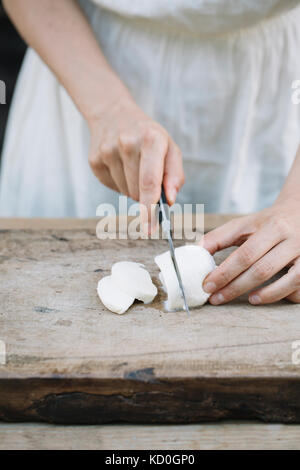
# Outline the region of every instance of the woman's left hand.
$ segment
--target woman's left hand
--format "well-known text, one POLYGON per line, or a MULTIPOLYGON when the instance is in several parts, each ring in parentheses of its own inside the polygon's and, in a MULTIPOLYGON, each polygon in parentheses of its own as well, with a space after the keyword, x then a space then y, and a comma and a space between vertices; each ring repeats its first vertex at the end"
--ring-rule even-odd
POLYGON ((295 303, 300 303, 300 201, 290 197, 286 200, 281 199, 269 208, 255 214, 234 219, 229 222, 205 235, 203 239, 203 246, 213 254, 221 249, 233 246, 239 246, 223 263, 207 276, 204 283, 204 289, 212 294, 209 300, 212 305, 224 304, 245 293, 250 291, 249 302, 255 305, 272 303, 286 298, 295 303), (289 268, 286 274, 283 274, 281 278, 264 287, 259 287, 285 267, 289 268))

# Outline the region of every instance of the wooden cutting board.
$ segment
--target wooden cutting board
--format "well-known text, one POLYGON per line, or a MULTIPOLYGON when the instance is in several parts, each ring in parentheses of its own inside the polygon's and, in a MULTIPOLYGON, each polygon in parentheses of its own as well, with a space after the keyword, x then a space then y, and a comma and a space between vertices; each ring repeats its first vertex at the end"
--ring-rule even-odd
MULTIPOLYGON (((163 309, 164 293, 159 289, 159 294, 151 306, 136 302, 125 315, 119 316, 106 310, 95 293, 98 280, 109 273, 113 263, 120 260, 138 261, 146 265, 155 283, 159 288, 158 269, 154 262, 154 256, 168 249, 165 241, 151 240, 98 240, 95 234, 96 220, 2 220, 0 226, 0 340, 6 344, 6 364, 0 365, 0 421, 40 421, 58 423, 105 423, 109 422, 186 423, 233 418, 285 422, 300 422, 300 366, 292 362, 293 342, 300 341, 300 307, 284 301, 275 305, 255 307, 249 305, 245 296, 225 306, 215 307, 210 305, 194 310, 189 320, 184 312, 166 313, 163 309)), ((223 222, 224 218, 206 216, 206 227, 210 228, 223 222)), ((220 262, 227 254, 222 252, 215 261, 220 262)))

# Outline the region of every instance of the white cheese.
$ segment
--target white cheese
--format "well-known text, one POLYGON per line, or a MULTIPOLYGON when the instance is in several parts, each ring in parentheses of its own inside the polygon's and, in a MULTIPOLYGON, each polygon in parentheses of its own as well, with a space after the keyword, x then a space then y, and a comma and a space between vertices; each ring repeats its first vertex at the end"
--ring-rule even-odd
MULTIPOLYGON (((206 249, 198 245, 187 245, 175 249, 175 255, 185 292, 187 301, 189 307, 195 307, 200 306, 207 302, 210 295, 203 290, 203 282, 207 275, 216 267, 214 259, 206 249)), ((155 261, 160 269, 160 279, 165 290, 168 296, 165 306, 168 311, 183 309, 184 304, 176 274, 169 251, 155 257, 155 261)))
POLYGON ((136 298, 137 299, 146 303, 152 302, 157 293, 157 287, 153 284, 149 274, 144 267, 144 266, 138 263, 124 261, 116 263, 112 266, 112 272, 111 276, 104 277, 99 281, 97 291, 102 303, 111 311, 118 314, 122 314, 126 312, 136 298))

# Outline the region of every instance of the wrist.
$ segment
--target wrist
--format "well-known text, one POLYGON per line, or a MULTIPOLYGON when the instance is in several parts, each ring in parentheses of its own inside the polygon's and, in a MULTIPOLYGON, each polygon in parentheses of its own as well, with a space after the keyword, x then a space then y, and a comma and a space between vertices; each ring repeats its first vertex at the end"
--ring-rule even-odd
POLYGON ((134 106, 135 104, 133 99, 125 86, 117 80, 115 84, 107 84, 102 82, 100 88, 98 85, 91 93, 91 97, 86 102, 82 109, 82 113, 90 127, 102 120, 104 116, 118 106, 134 106))
POLYGON ((300 204, 300 193, 298 188, 297 190, 294 188, 290 188, 287 186, 285 186, 280 193, 274 203, 275 206, 280 206, 285 205, 292 204, 296 202, 300 204))
POLYGON ((300 192, 299 188, 300 168, 300 147, 299 147, 293 164, 291 169, 281 190, 279 195, 276 200, 274 204, 276 205, 299 203, 300 203, 300 192))

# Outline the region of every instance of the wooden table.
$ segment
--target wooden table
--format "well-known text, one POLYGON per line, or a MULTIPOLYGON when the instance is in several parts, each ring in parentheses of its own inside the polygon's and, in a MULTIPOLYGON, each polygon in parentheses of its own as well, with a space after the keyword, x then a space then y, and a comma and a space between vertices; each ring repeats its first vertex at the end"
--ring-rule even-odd
MULTIPOLYGON (((100 277, 108 274, 114 261, 127 259, 144 263, 159 287, 158 270, 153 260, 155 255, 166 250, 166 242, 155 240, 98 240, 95 234, 96 220, 65 219, 57 220, 39 220, 1 219, 0 224, 0 338, 6 345, 6 365, 0 365, 0 421, 15 422, 24 421, 66 424, 98 424, 119 422, 176 424, 183 423, 195 423, 228 419, 258 419, 264 421, 283 423, 300 423, 300 365, 292 364, 293 342, 300 340, 300 307, 283 301, 277 305, 256 307, 249 305, 245 296, 225 306, 215 307, 208 305, 193 311, 191 319, 187 320, 185 312, 167 313, 163 311, 163 292, 159 288, 159 294, 151 306, 137 303, 123 316, 114 315, 103 307, 96 294, 96 285, 100 277)), ((293 445, 299 442, 298 427, 280 427, 281 436, 298 436, 293 445)), ((228 218, 206 215, 206 228, 212 228, 228 218)), ((1 425, 0 433, 7 433, 7 425, 1 425)), ((217 256, 217 263, 225 257, 226 252, 217 256)), ((22 435, 25 425, 16 425, 22 435)))
POLYGON ((81 426, 68 426, 41 424, 0 424, 0 450, 41 450, 46 449, 57 450, 142 450, 259 450, 300 450, 300 425, 268 424, 248 422, 225 422, 215 424, 213 423, 181 425, 141 425, 125 424, 81 426))

